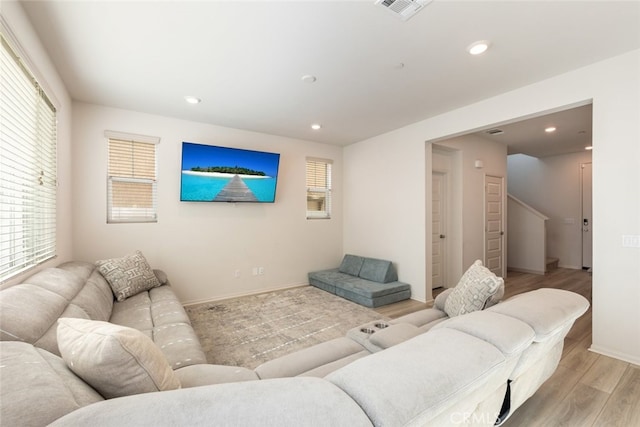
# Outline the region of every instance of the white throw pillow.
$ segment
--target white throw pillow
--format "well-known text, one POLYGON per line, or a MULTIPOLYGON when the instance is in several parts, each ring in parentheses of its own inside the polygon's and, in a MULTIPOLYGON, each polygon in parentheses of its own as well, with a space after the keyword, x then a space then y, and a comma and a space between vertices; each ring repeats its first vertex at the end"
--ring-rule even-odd
POLYGON ((138 330, 105 322, 72 318, 60 318, 58 322, 57 335, 59 349, 63 359, 72 371, 106 398, 112 398, 142 393, 176 389, 180 388, 180 383, 161 351, 148 337, 138 330))
POLYGON ((160 286, 160 282, 149 265, 146 259, 140 251, 135 252, 124 257, 97 261, 96 264, 100 272, 110 284, 117 301, 123 301, 129 297, 158 286, 160 286))
POLYGON ((456 316, 480 310, 484 308, 488 300, 503 286, 504 280, 497 276, 484 266, 480 260, 476 260, 463 275, 456 286, 446 299, 444 307, 445 313, 450 317, 456 316))

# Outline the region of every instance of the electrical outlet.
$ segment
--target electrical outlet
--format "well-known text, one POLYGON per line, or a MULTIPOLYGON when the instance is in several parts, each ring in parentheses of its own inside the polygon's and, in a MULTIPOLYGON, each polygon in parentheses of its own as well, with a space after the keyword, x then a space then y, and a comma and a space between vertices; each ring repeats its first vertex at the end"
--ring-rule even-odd
POLYGON ((625 247, 640 248, 640 235, 623 235, 622 242, 622 246, 625 247))
POLYGON ((258 275, 258 269, 259 271, 258 267, 253 267, 252 269, 252 273, 254 276, 258 275))
POLYGON ((234 278, 239 278, 241 275, 241 271, 238 269, 234 271, 234 278))
POLYGON ((258 274, 260 275, 264 275, 264 267, 258 267, 258 274))

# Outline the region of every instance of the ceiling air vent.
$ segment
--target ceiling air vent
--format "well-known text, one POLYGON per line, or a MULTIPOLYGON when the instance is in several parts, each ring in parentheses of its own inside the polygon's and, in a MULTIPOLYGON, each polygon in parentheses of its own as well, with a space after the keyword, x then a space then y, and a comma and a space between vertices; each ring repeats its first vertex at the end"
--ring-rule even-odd
POLYGON ((490 135, 498 135, 504 133, 504 131, 500 129, 495 128, 486 131, 484 132, 490 135))
POLYGON ((376 0, 374 4, 380 5, 404 21, 408 20, 410 18, 434 0, 376 0))

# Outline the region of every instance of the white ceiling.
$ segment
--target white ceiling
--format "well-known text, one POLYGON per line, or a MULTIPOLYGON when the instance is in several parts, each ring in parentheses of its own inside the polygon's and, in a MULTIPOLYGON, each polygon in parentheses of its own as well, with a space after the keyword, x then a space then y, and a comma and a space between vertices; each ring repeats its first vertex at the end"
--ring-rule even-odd
POLYGON ((585 147, 592 146, 592 104, 586 105, 511 123, 505 125, 497 126, 475 133, 476 135, 507 145, 508 154, 525 154, 535 157, 546 157, 584 151, 585 147), (501 134, 491 134, 487 132, 500 129, 501 134), (548 133, 544 130, 553 126, 556 130, 548 133))
POLYGON ((403 22, 370 1, 262 1, 27 1, 22 4, 53 59, 74 100, 332 144, 347 145, 522 86, 635 49, 640 48, 640 1, 435 1, 409 20, 403 22), (483 56, 471 57, 464 48, 479 39, 491 40, 492 46, 483 56), (195 95, 203 100, 196 106, 184 103, 184 95, 195 95), (307 74, 318 77, 311 85, 300 79, 307 74), (322 123, 321 131, 310 130, 311 123, 322 123))

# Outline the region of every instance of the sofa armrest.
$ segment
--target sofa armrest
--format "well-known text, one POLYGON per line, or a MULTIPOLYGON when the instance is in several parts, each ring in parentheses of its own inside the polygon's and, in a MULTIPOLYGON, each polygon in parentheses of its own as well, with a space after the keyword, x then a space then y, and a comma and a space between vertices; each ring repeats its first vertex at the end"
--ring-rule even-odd
POLYGON ((187 388, 208 385, 236 382, 259 380, 259 378, 255 372, 243 367, 221 365, 203 364, 197 364, 181 368, 174 371, 180 382, 183 388, 187 388))
POLYGON ((351 361, 369 354, 363 346, 345 337, 340 337, 280 357, 264 363, 257 367, 255 371, 261 379, 302 376, 306 376, 323 373, 322 376, 351 362, 351 361))
POLYGON ((438 309, 439 310, 444 312, 444 309, 446 300, 453 290, 455 288, 449 288, 447 289, 446 289, 438 295, 435 299, 434 303, 434 307, 438 309))
POLYGON ((153 269, 153 271, 160 284, 163 285, 168 284, 168 277, 166 273, 162 270, 157 269, 153 269))
POLYGON ((373 333, 370 338, 370 342, 377 347, 383 350, 408 340, 422 333, 422 332, 417 326, 407 323, 392 324, 386 328, 373 333))

